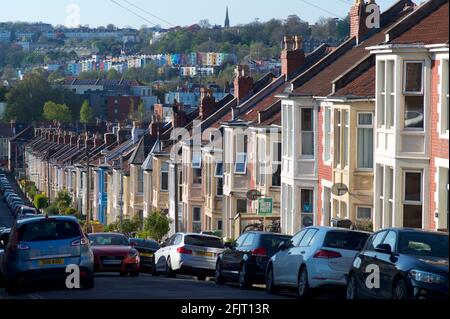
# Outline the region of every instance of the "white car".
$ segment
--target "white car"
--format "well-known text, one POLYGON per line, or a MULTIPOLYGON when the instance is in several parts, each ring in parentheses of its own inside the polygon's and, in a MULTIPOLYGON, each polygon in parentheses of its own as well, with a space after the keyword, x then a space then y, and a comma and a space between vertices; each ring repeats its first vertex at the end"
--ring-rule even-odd
POLYGON ((356 255, 363 247, 370 235, 369 233, 338 228, 322 227, 308 227, 297 233, 289 242, 280 244, 279 251, 272 257, 267 266, 266 281, 266 288, 269 293, 274 293, 282 287, 291 288, 296 289, 300 298, 304 298, 308 297, 313 289, 325 286, 341 286, 345 287, 347 283, 347 278, 354 259, 356 255))
POLYGON ((154 260, 154 274, 164 273, 167 277, 172 278, 179 274, 185 274, 197 276, 198 280, 204 280, 209 276, 213 276, 218 256, 224 251, 224 246, 222 240, 217 237, 208 235, 188 233, 177 233, 168 239, 162 244, 160 249, 155 253, 154 260))

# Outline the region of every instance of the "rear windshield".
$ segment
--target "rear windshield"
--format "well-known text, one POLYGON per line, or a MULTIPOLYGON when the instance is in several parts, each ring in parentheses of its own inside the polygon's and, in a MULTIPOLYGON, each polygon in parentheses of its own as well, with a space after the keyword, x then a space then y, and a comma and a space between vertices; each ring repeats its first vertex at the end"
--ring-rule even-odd
POLYGON ((363 247, 369 237, 369 234, 362 233, 356 232, 328 232, 325 239, 324 246, 331 248, 351 250, 356 251, 360 251, 363 247))
POLYGON ((409 255, 422 256, 444 258, 449 258, 449 236, 445 235, 425 233, 416 233, 412 232, 410 233, 403 233, 400 235, 399 248, 400 253, 409 255))
POLYGON ((92 246, 130 246, 130 245, 127 239, 124 235, 118 234, 100 234, 98 235, 90 235, 88 236, 92 246))
POLYGON ((76 223, 71 221, 53 220, 43 220, 41 221, 33 222, 25 224, 20 227, 18 231, 18 237, 19 241, 31 242, 38 241, 60 240, 81 237, 82 235, 79 225, 76 223))
POLYGON ((148 241, 132 239, 130 241, 131 243, 135 243, 137 246, 138 247, 154 249, 159 249, 160 247, 158 243, 153 241, 148 241))
POLYGON ((288 236, 264 235, 262 236, 261 237, 261 246, 268 249, 270 251, 277 250, 281 242, 287 242, 292 238, 288 236))
POLYGON ((184 242, 187 245, 216 248, 224 248, 223 243, 221 239, 212 237, 198 236, 194 235, 190 235, 185 237, 184 242))

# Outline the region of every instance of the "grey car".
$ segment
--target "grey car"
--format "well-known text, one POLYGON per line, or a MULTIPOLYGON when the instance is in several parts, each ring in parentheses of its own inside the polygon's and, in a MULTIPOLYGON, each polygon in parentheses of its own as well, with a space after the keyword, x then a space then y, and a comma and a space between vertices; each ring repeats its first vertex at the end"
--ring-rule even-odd
POLYGON ((80 273, 80 282, 83 289, 93 289, 94 281, 93 273, 94 261, 93 253, 88 240, 84 234, 76 218, 67 216, 48 216, 17 220, 11 231, 10 240, 5 250, 3 265, 6 290, 11 293, 15 292, 21 288, 19 284, 37 282, 46 283, 50 281, 64 282, 68 275, 66 271, 68 265, 75 265, 79 267, 80 273))

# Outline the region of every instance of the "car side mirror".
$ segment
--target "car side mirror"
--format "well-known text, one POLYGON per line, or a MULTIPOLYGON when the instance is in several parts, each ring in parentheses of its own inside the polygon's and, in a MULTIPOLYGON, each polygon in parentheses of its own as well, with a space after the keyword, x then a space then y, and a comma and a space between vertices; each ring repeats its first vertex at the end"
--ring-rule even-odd
POLYGON ((288 244, 287 246, 286 241, 285 243, 284 241, 280 243, 278 247, 278 251, 283 251, 287 249, 288 248, 288 244))
POLYGON ((3 240, 0 240, 0 249, 4 249, 6 245, 5 244, 3 240))
POLYGON ((160 248, 162 248, 166 247, 166 243, 165 242, 161 242, 160 244, 160 248))
POLYGON ((378 252, 387 254, 392 255, 392 253, 393 253, 390 245, 386 244, 381 244, 377 246, 375 250, 378 252))

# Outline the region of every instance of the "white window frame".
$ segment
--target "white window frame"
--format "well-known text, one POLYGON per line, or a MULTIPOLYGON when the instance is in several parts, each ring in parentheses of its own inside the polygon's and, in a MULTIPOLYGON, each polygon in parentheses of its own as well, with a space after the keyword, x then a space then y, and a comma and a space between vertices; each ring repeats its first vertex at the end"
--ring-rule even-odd
POLYGON ((439 92, 440 99, 439 104, 439 125, 438 129, 440 138, 449 139, 449 127, 448 123, 450 114, 449 113, 449 84, 450 80, 449 73, 449 59, 444 57, 441 61, 441 66, 439 72, 440 77, 439 92))
POLYGON ((160 191, 163 192, 168 192, 170 187, 169 186, 169 170, 170 172, 169 166, 167 166, 167 170, 163 169, 165 164, 166 164, 164 161, 162 164, 161 162, 160 179, 160 191), (166 173, 167 175, 168 180, 167 187, 168 185, 167 189, 163 189, 163 173, 166 173))
POLYGON ((422 206, 422 210, 424 206, 424 173, 422 170, 406 169, 404 170, 403 171, 403 194, 402 199, 403 205, 409 205, 422 206), (420 174, 421 188, 420 201, 414 201, 406 200, 406 175, 407 173, 420 174))
POLYGON ((299 145, 300 147, 300 151, 299 153, 300 159, 314 159, 315 157, 316 152, 315 145, 315 120, 314 107, 304 106, 306 107, 300 107, 299 110, 299 129, 300 141, 299 145), (303 154, 303 139, 304 135, 303 132, 307 133, 311 133, 313 137, 312 144, 312 148, 313 154, 303 154), (311 125, 312 131, 303 131, 303 112, 307 109, 311 110, 311 125))
POLYGON ((202 167, 202 153, 200 152, 195 152, 195 150, 192 154, 192 165, 191 165, 193 169, 201 169, 202 167))
POLYGON ((275 153, 275 149, 274 145, 277 144, 279 144, 279 148, 282 148, 282 142, 278 141, 273 141, 271 144, 271 168, 272 172, 271 177, 272 175, 271 182, 271 187, 281 188, 281 183, 282 163, 282 152, 281 154, 281 158, 279 158, 279 161, 275 161, 274 159, 275 153), (273 176, 275 175, 276 171, 273 169, 275 165, 279 165, 280 167, 280 185, 273 185, 273 176))
MULTIPOLYGON (((356 166, 358 171, 364 171, 371 172, 374 170, 375 162, 373 157, 372 164, 372 168, 360 168, 359 165, 359 129, 372 129, 374 135, 375 133, 375 125, 374 120, 375 122, 375 116, 373 112, 357 112, 356 122, 357 126, 357 140, 356 145, 357 151, 356 166), (366 114, 370 114, 372 118, 372 123, 371 125, 365 124, 360 124, 359 120, 359 116, 362 115, 368 115, 366 114)), ((375 150, 375 144, 373 139, 372 144, 373 154, 375 150)))
POLYGON ((238 152, 237 154, 236 152, 236 162, 234 166, 234 173, 237 175, 246 175, 247 173, 248 157, 247 153, 242 152, 238 152), (241 162, 237 159, 241 159, 239 158, 244 157, 244 158, 244 170, 239 172, 237 168, 238 164, 242 164, 243 162, 241 162))
POLYGON ((324 107, 324 157, 323 159, 325 163, 330 163, 332 160, 332 108, 330 107, 324 107), (328 122, 328 128, 327 125, 327 120, 328 122), (328 121, 327 119, 328 116, 328 121), (327 147, 328 144, 328 149, 327 147))
POLYGON ((403 95, 408 96, 420 96, 424 95, 424 91, 425 69, 425 62, 422 60, 405 60, 403 63, 403 85, 402 89, 403 95), (414 92, 410 92, 406 91, 406 84, 407 76, 406 78, 407 66, 409 64, 421 64, 422 69, 421 90, 422 91, 414 92))
POLYGON ((357 221, 365 221, 372 220, 373 218, 373 207, 361 205, 357 205, 359 206, 356 206, 356 216, 355 216, 357 221), (365 209, 370 209, 370 213, 371 217, 369 219, 365 218, 359 218, 358 213, 358 211, 360 208, 365 209))
POLYGON ((224 163, 220 161, 219 161, 215 163, 214 173, 214 177, 219 178, 223 178, 224 174, 224 163), (221 165, 222 165, 222 173, 221 175, 217 174, 218 172, 218 166, 221 165))

